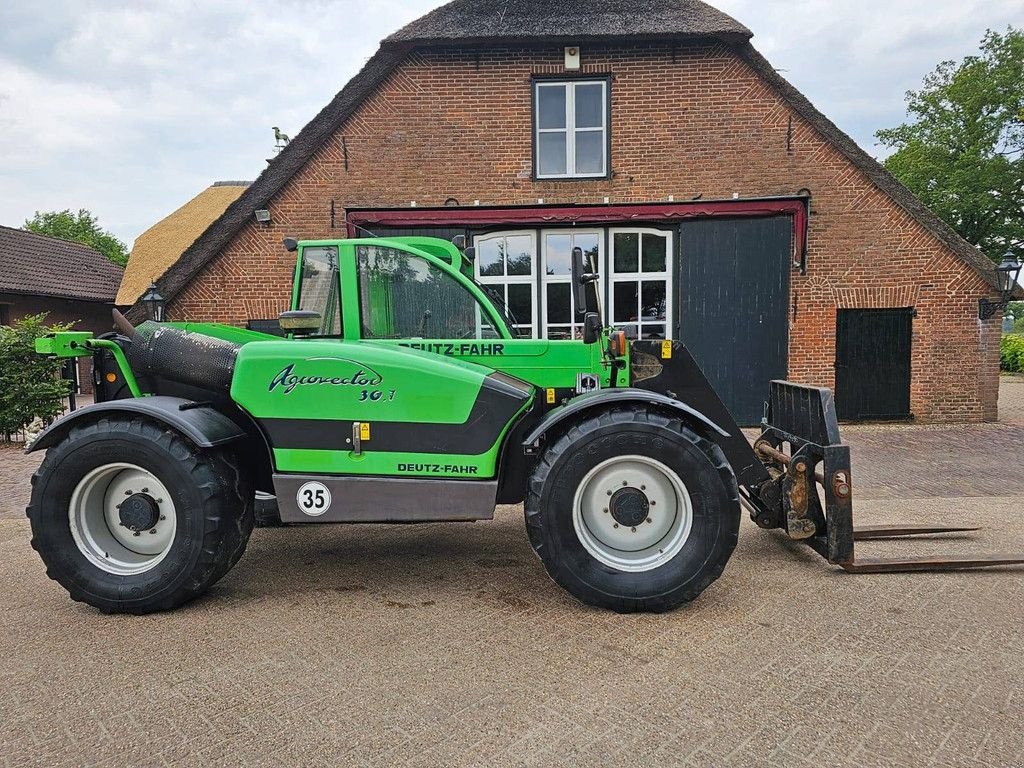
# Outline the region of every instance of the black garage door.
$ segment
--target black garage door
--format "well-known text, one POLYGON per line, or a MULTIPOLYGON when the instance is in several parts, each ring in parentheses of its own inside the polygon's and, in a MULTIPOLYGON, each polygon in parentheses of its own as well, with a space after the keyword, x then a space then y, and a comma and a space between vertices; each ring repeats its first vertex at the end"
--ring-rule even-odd
POLYGON ((836 375, 835 398, 838 417, 845 420, 882 419, 899 419, 910 417, 911 349, 913 308, 896 309, 838 309, 836 337, 836 375))
POLYGON ((681 225, 679 267, 679 338, 684 341, 738 423, 745 426, 759 424, 770 379, 785 378, 788 370, 788 315, 792 225, 791 217, 730 219, 712 218, 687 221, 681 225))

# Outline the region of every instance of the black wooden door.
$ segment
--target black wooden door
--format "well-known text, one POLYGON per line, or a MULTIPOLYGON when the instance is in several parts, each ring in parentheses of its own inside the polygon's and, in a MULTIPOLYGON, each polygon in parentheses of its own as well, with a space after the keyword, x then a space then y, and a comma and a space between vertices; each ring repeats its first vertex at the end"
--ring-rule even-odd
POLYGON ((913 309, 908 308, 895 309, 840 309, 837 313, 835 402, 839 419, 850 420, 906 418, 910 416, 911 351, 913 309))
POLYGON ((737 422, 744 427, 760 423, 770 380, 786 377, 788 366, 788 317, 792 219, 785 217, 731 219, 711 218, 684 222, 681 226, 679 265, 679 334, 737 422))

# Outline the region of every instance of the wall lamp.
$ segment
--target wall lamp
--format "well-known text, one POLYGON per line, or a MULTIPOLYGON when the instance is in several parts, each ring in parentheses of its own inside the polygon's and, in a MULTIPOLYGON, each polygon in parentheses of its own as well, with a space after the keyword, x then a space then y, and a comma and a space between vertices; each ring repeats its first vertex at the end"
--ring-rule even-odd
POLYGON ((254 215, 257 222, 261 224, 266 225, 270 224, 271 220, 271 215, 269 210, 265 209, 258 209, 254 211, 254 215))
POLYGON ((985 298, 979 299, 979 319, 986 320, 990 318, 998 311, 1005 309, 1012 298, 1014 290, 1018 285, 1017 281, 1023 265, 1012 252, 1007 252, 1000 264, 996 267, 997 283, 1000 294, 1000 301, 992 302, 985 298))

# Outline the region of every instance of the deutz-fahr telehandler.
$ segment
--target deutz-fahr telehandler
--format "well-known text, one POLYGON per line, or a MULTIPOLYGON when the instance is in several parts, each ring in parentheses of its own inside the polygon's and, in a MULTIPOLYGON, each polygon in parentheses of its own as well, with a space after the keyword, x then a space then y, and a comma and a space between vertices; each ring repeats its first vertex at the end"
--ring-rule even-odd
POLYGON ((665 611, 693 599, 720 576, 736 544, 743 501, 757 526, 780 529, 847 570, 925 570, 1023 562, 1019 558, 855 560, 854 539, 966 529, 894 527, 853 528, 849 447, 842 446, 829 390, 771 381, 760 436, 752 447, 681 342, 627 339, 623 331, 603 326, 594 285, 597 271, 578 248, 562 267, 571 283, 574 339, 517 338, 514 319, 500 297, 475 282, 470 250, 436 238, 394 237, 284 243, 297 254, 291 308, 279 317, 286 338, 218 324, 144 322, 136 328, 115 312, 116 332, 97 338, 85 332, 62 332, 37 340, 37 352, 58 357, 93 356, 97 402, 54 423, 27 448, 48 451, 34 479, 29 511, 34 544, 52 577, 76 599, 108 612, 142 613, 173 608, 203 593, 240 559, 253 527, 255 491, 275 494, 283 523, 476 521, 491 518, 496 504, 524 503, 528 538, 552 579, 582 601, 619 611, 665 611))

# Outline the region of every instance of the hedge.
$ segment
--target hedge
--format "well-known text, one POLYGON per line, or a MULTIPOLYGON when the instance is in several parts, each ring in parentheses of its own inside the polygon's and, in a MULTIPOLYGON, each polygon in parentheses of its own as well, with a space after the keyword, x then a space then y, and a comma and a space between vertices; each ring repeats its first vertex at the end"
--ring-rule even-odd
POLYGON ((1000 367, 1003 371, 1019 373, 1024 372, 1024 335, 1010 334, 1002 336, 1000 344, 1000 367))
POLYGON ((28 426, 37 418, 46 422, 58 416, 63 409, 63 398, 69 394, 69 382, 60 378, 60 361, 34 353, 34 339, 50 332, 69 329, 69 325, 45 326, 46 313, 20 318, 10 326, 0 326, 0 438, 8 438, 28 426))

